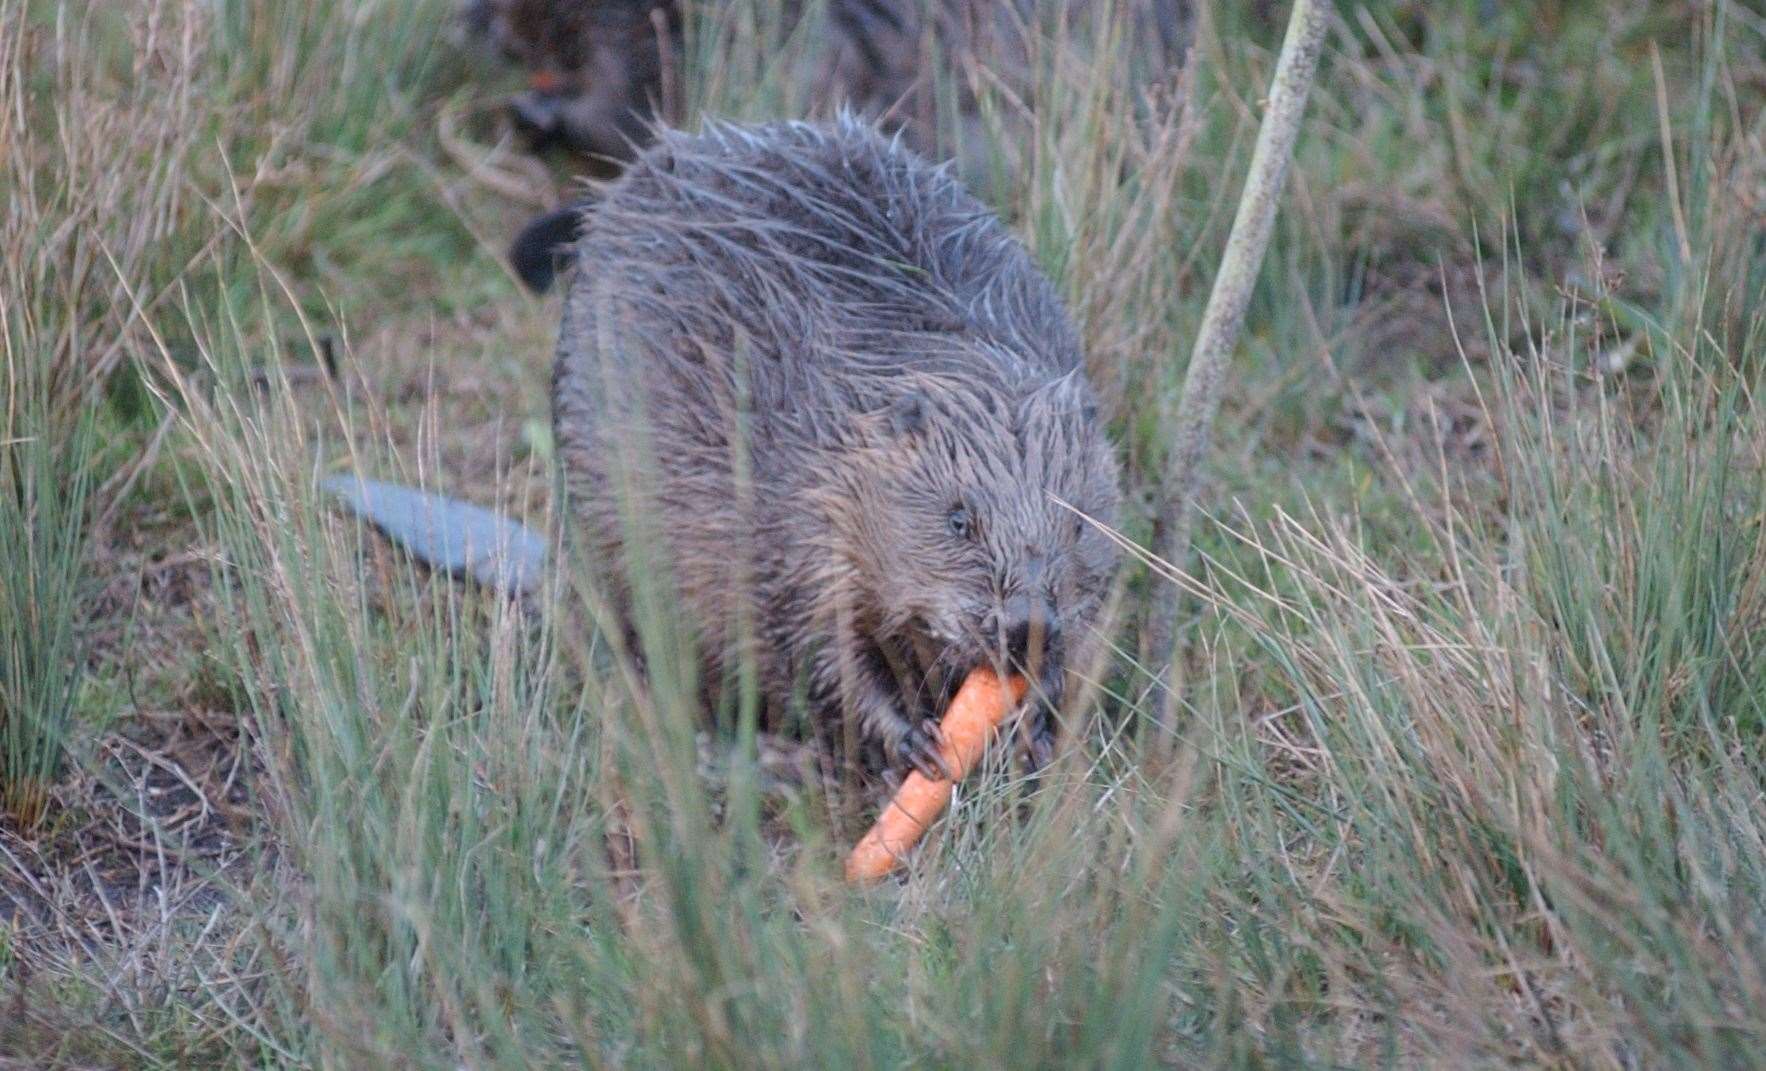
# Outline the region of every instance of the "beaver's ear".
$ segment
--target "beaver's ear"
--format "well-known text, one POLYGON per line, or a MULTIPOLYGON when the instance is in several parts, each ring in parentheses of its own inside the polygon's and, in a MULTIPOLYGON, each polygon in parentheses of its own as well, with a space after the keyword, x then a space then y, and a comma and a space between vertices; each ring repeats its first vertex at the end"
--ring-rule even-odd
POLYGON ((911 391, 898 398, 891 404, 887 413, 887 424, 892 433, 898 437, 907 437, 917 434, 923 430, 927 422, 928 402, 924 395, 917 391, 911 391))

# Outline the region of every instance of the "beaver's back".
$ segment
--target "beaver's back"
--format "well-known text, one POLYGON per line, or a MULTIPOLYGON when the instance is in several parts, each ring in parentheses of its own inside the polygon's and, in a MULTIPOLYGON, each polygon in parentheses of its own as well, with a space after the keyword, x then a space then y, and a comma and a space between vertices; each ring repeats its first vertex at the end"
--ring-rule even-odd
POLYGON ((892 393, 904 372, 1039 380, 1077 366, 1078 343, 1045 278, 991 213, 948 176, 849 120, 828 127, 794 123, 748 128, 718 125, 701 136, 669 134, 649 150, 593 211, 570 295, 561 371, 567 376, 580 356, 568 325, 595 323, 592 304, 603 301, 625 323, 616 357, 675 367, 674 384, 709 404, 707 373, 714 364, 726 379, 732 366, 723 361, 745 344, 756 360, 749 371, 756 406, 869 405, 892 393))

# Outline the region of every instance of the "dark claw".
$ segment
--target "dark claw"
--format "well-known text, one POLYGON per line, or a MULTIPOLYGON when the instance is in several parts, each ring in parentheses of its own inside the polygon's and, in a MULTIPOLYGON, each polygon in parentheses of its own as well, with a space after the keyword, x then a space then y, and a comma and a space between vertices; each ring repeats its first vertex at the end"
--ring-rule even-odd
POLYGON ((1028 743, 1024 755, 1024 770, 1026 774, 1033 776, 1053 760, 1055 739, 1054 722, 1047 707, 1039 703, 1025 714, 1024 731, 1028 743))
POLYGON ((927 721, 920 726, 911 728, 903 735, 897 747, 898 755, 923 775, 933 780, 947 780, 951 778, 951 772, 941 756, 942 735, 935 722, 927 721))

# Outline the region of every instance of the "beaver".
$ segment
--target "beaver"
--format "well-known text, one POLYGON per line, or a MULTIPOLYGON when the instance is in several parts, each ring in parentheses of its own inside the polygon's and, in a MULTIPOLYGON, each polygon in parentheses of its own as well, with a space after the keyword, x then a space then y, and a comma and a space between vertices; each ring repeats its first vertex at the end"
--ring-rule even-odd
POLYGON ((985 663, 1029 673, 1038 697, 1024 719, 1031 769, 1048 758, 1068 664, 1092 628, 1117 560, 1107 528, 1119 509, 1118 468, 1083 367, 1078 336, 1051 284, 1002 224, 952 177, 847 112, 832 123, 710 124, 698 135, 664 131, 591 210, 567 291, 554 367, 554 427, 572 538, 611 585, 612 604, 630 607, 632 569, 667 574, 698 646, 704 681, 715 682, 746 657, 757 670, 767 724, 777 724, 802 685, 811 715, 932 776, 940 772, 934 716, 969 669, 985 663))
POLYGON ((682 21, 679 0, 463 0, 458 17, 470 37, 485 42, 528 73, 529 88, 509 98, 509 116, 536 150, 556 143, 606 161, 624 161, 644 139, 655 103, 660 99, 665 61, 678 59, 682 21))

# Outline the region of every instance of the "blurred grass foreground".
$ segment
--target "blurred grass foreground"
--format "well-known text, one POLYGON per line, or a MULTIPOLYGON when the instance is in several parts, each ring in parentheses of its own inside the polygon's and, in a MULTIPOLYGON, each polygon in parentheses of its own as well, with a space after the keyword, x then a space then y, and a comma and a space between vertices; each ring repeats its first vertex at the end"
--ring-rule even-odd
MULTIPOLYGON (((527 296, 504 265, 507 240, 533 212, 562 204, 582 163, 525 153, 498 104, 521 76, 460 38, 444 0, 0 0, 0 1067, 34 1067, 1714 1067, 1766 1067, 1766 425, 1756 399, 1766 364, 1766 14, 1728 0, 1340 2, 1219 423, 1189 572, 1132 560, 1099 664, 1066 714, 1059 759, 1032 793, 999 761, 966 784, 902 883, 857 893, 839 881, 839 858, 874 813, 875 786, 813 775, 814 750, 757 735, 741 716, 702 733, 694 684, 659 656, 642 687, 552 580, 515 602, 428 572, 333 506, 320 483, 349 472, 447 492, 552 531, 547 385, 557 299, 527 296), (1170 705, 1135 631, 1148 600, 1182 598, 1182 659, 1170 705)), ((1079 319, 1127 474, 1126 542, 1144 546, 1185 362, 1243 176, 1287 5, 1188 5, 1182 63, 1106 60, 1132 13, 1106 1, 1036 23, 1028 70, 1008 81, 946 70, 942 91, 974 95, 983 151, 1004 162, 986 194, 1062 289, 1079 319)), ((676 99, 684 120, 828 115, 793 76, 823 43, 757 4, 689 5, 676 99)), ((643 630, 666 653, 680 630, 661 612, 643 630)))

